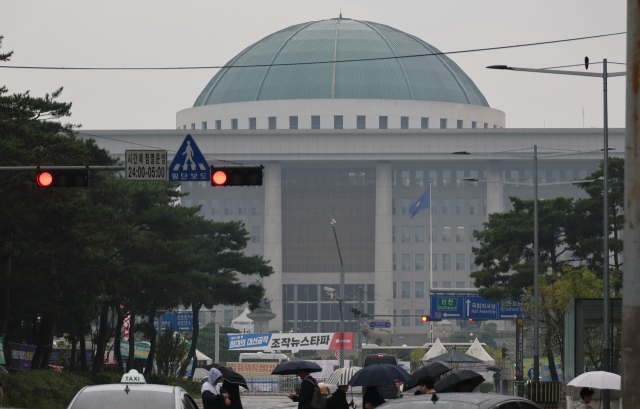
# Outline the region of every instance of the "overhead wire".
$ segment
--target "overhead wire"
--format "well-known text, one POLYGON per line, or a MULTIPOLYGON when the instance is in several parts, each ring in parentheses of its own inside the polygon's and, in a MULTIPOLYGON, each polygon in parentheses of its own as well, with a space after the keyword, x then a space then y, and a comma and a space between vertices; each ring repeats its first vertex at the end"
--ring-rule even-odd
POLYGON ((439 52, 407 55, 353 59, 332 60, 304 62, 279 63, 243 65, 201 66, 171 67, 71 67, 49 66, 18 66, 0 65, 0 68, 17 69, 56 70, 79 70, 96 71, 101 70, 105 71, 128 70, 188 70, 211 69, 251 68, 308 65, 330 64, 360 62, 392 60, 459 54, 517 48, 553 44, 606 37, 626 34, 626 32, 618 32, 616 33, 602 34, 598 35, 548 41, 502 46, 480 48, 445 52, 439 52))

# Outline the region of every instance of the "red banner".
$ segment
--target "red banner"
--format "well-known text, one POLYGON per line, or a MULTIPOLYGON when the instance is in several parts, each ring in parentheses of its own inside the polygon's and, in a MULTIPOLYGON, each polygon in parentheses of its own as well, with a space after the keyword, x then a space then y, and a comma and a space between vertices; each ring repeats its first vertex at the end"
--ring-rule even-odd
POLYGON ((335 333, 333 337, 330 345, 328 349, 332 350, 341 349, 345 349, 350 350, 355 349, 354 340, 354 333, 335 333))

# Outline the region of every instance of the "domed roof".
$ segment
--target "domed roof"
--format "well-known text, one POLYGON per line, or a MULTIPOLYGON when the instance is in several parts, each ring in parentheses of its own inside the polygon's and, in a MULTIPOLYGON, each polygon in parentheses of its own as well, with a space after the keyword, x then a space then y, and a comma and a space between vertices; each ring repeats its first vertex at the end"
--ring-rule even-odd
POLYGON ((194 106, 253 101, 307 99, 383 99, 433 101, 475 105, 489 107, 487 101, 473 82, 451 59, 444 55, 408 58, 336 63, 330 61, 400 56, 440 52, 436 48, 416 37, 382 24, 341 18, 303 23, 286 28, 270 35, 248 47, 228 62, 226 66, 266 65, 261 67, 239 68, 222 68, 210 81, 196 100, 194 106), (330 63, 280 66, 267 66, 274 64, 319 62, 328 61, 330 63))

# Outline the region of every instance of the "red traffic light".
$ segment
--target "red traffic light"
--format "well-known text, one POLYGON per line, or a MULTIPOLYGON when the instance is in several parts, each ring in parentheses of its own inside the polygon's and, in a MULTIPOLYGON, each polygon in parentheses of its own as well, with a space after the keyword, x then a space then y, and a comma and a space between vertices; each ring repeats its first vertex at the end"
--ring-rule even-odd
POLYGON ((468 321, 471 322, 474 320, 471 318, 469 318, 468 321))
POLYGON ((428 321, 428 317, 426 316, 422 316, 421 318, 422 322, 426 322, 428 321))
POLYGON ((39 186, 44 187, 48 187, 52 184, 53 180, 53 176, 48 172, 42 172, 37 174, 37 182, 39 186))
POLYGON ((227 180, 227 176, 225 172, 219 170, 212 174, 212 183, 217 186, 224 185, 227 180))

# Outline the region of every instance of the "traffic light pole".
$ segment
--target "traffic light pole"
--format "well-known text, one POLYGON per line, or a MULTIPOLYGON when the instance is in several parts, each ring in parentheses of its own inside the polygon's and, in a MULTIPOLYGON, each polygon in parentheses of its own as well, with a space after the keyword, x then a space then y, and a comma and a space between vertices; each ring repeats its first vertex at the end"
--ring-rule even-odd
POLYGON ((127 169, 123 166, 0 166, 0 171, 38 171, 61 170, 82 170, 107 171, 123 171, 127 169))
MULTIPOLYGON (((338 250, 341 268, 340 277, 340 298, 339 302, 340 308, 340 332, 344 338, 344 319, 343 308, 345 297, 344 288, 345 290, 345 282, 344 267, 339 245, 337 235, 335 228, 335 221, 332 220, 331 226, 332 226, 337 247, 338 250)), ((344 368, 344 353, 341 351, 340 354, 340 368, 344 368)), ((342 350, 343 343, 340 344, 340 350, 342 350)), ((341 338, 342 341, 345 339, 341 338)))
MULTIPOLYGON (((362 345, 361 338, 362 334, 361 329, 361 313, 357 317, 358 324, 357 333, 357 359, 358 361, 357 366, 363 367, 362 358, 362 345)), ((363 289, 361 285, 358 289, 358 311, 362 312, 362 297, 363 289)))

